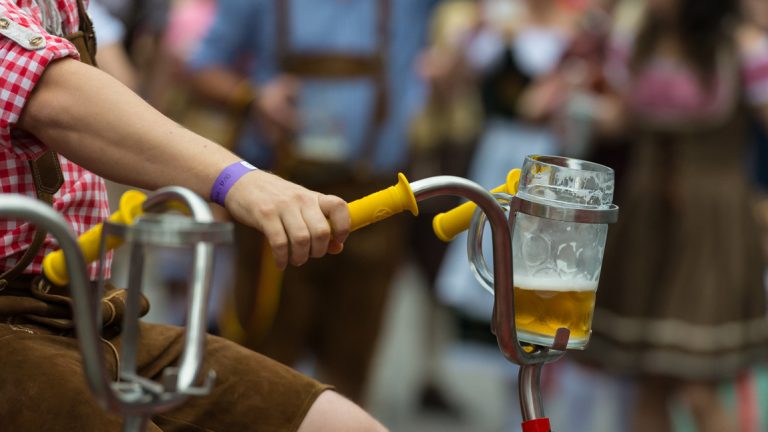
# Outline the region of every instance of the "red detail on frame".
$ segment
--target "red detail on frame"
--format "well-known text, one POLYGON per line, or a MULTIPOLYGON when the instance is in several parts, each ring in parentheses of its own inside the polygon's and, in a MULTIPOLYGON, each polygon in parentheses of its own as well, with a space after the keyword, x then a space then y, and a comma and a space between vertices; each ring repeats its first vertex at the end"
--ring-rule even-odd
POLYGON ((542 418, 524 422, 522 425, 522 432, 551 432, 550 422, 548 418, 542 418))

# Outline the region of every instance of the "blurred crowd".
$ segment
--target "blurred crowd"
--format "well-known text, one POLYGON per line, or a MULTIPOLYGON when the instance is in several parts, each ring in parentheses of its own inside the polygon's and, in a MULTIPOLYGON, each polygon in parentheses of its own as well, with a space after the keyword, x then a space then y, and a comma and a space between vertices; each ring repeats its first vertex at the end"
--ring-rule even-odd
MULTIPOLYGON (((497 185, 530 154, 562 155, 602 163, 616 170, 616 202, 623 208, 620 223, 609 230, 590 347, 567 357, 574 363, 551 374, 552 381, 585 380, 568 374, 571 368, 620 379, 633 390, 624 403, 622 430, 663 432, 682 429, 673 420, 673 407, 688 412, 695 431, 768 431, 768 401, 756 396, 750 378, 768 354, 768 321, 765 280, 768 162, 768 1, 754 0, 90 0, 99 46, 98 65, 184 126, 236 152, 251 163, 319 191, 335 194, 349 201, 392 184, 399 170, 413 180, 438 175, 465 176, 489 188, 497 185), (737 409, 728 409, 722 395, 723 385, 738 388, 737 409)), ((257 231, 238 225, 235 245, 218 263, 232 279, 218 284, 211 330, 289 365, 300 365, 363 406, 394 277, 405 264, 418 267, 428 288, 427 351, 432 365, 440 362, 439 326, 449 324, 458 340, 494 345, 488 324, 493 299, 472 281, 462 240, 446 245, 432 235, 431 217, 459 202, 448 199, 424 202, 419 218, 396 218, 351 235, 343 254, 279 272, 257 231)), ((427 367, 418 390, 419 408, 461 418, 462 410, 441 387, 433 367, 427 367)), ((587 401, 563 399, 567 383, 545 386, 557 404, 583 407, 587 401)), ((162 267, 164 276, 184 283, 183 261, 162 267)), ((159 303, 161 319, 180 322, 183 317, 159 303)), ((593 424, 577 430, 603 431, 593 424)))

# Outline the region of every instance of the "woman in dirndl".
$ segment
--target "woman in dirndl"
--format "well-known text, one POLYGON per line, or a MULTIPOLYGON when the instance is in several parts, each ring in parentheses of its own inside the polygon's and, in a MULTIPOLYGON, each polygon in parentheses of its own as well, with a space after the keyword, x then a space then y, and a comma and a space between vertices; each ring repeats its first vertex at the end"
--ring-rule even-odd
POLYGON ((746 24, 738 14, 738 0, 629 0, 618 4, 605 69, 614 95, 605 99, 602 129, 623 131, 631 143, 624 183, 619 185, 622 209, 619 224, 611 229, 603 266, 590 346, 580 357, 607 370, 635 376, 639 385, 633 417, 634 431, 672 431, 669 409, 671 398, 680 398, 690 409, 698 431, 736 431, 716 393, 719 382, 735 378, 765 353, 768 340, 768 324, 763 276, 765 270, 747 165, 749 119, 753 114, 768 121, 768 39, 763 32, 746 24))

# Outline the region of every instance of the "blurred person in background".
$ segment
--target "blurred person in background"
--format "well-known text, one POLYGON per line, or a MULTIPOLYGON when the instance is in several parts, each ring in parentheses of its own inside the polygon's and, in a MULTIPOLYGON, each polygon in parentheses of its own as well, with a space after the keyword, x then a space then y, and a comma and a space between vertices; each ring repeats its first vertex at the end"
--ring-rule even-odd
POLYGON ((764 31, 768 31, 768 3, 762 0, 742 0, 742 7, 744 11, 744 17, 759 28, 760 28, 764 31))
MULTIPOLYGON (((242 136, 235 146, 239 153, 259 167, 273 169, 293 179, 351 200, 391 184, 395 173, 405 165, 407 152, 407 125, 421 102, 421 88, 415 73, 415 59, 422 46, 431 0, 219 0, 213 25, 189 64, 197 91, 243 113, 242 136)), ((396 221, 367 228, 348 243, 343 256, 284 273, 283 287, 272 329, 265 332, 271 312, 263 310, 277 295, 262 295, 267 286, 259 280, 272 270, 267 262, 260 270, 253 267, 253 258, 260 255, 262 247, 254 231, 243 229, 238 230, 237 304, 245 332, 242 343, 290 365, 308 357, 316 362, 317 374, 333 384, 344 396, 361 401, 392 277, 400 262, 404 233, 396 221)))
POLYGON ((102 22, 97 32, 106 34, 97 36, 100 42, 110 43, 108 58, 109 69, 122 74, 115 76, 122 81, 136 84, 131 88, 146 97, 147 86, 153 81, 155 73, 155 62, 161 61, 164 53, 158 50, 160 40, 166 29, 169 9, 173 3, 182 2, 186 0, 95 0, 89 3, 89 12, 96 20, 102 22), (133 73, 138 76, 128 76, 126 61, 133 65, 133 73), (117 52, 117 43, 125 48, 123 53, 117 52))
POLYGON ((167 22, 156 49, 157 54, 150 73, 145 74, 149 79, 145 86, 148 100, 160 110, 195 132, 231 148, 234 120, 227 118, 228 113, 222 112, 222 107, 213 105, 197 97, 186 78, 186 65, 192 55, 198 48, 202 39, 208 32, 212 24, 216 8, 216 0, 176 0, 171 3, 168 13, 167 22))
POLYGON ((622 218, 609 235, 589 348, 579 357, 606 370, 635 377, 638 389, 632 420, 635 431, 671 431, 670 402, 679 397, 690 410, 699 432, 738 430, 717 395, 717 383, 733 379, 765 354, 768 328, 763 280, 764 262, 759 243, 759 230, 753 212, 753 197, 745 164, 748 139, 748 110, 768 122, 768 44, 764 32, 740 18, 737 0, 628 0, 618 3, 605 68, 610 91, 596 100, 595 128, 603 134, 624 134, 630 142, 625 184, 619 186, 623 195, 622 218))
MULTIPOLYGON (((541 103, 536 99, 539 95, 529 93, 535 84, 555 71, 576 30, 577 15, 557 0, 488 0, 477 2, 478 25, 463 41, 465 62, 480 90, 485 119, 478 146, 473 155, 469 169, 469 178, 488 188, 502 184, 509 170, 522 166, 525 156, 532 154, 559 154, 558 138, 546 124, 528 115, 529 105, 541 103)), ((480 288, 466 263, 465 236, 452 241, 438 275, 438 292, 442 300, 460 310, 462 330, 473 339, 475 334, 484 341, 494 340, 487 329, 493 298, 480 288)))
POLYGON ((136 91, 138 87, 138 79, 137 72, 132 64, 124 47, 125 31, 124 23, 115 16, 100 2, 105 0, 92 0, 88 6, 88 12, 94 24, 94 28, 97 34, 97 40, 99 47, 96 57, 99 68, 116 78, 132 90, 136 91))
MULTIPOLYGON (((509 170, 520 166, 528 153, 556 154, 560 151, 556 137, 544 122, 530 121, 526 114, 527 105, 531 103, 528 93, 535 83, 554 72, 574 33, 576 20, 573 11, 558 0, 533 1, 517 0, 486 0, 472 2, 474 10, 463 15, 473 23, 463 26, 461 34, 453 36, 451 43, 458 46, 458 50, 434 50, 425 57, 424 70, 433 74, 433 99, 448 98, 466 86, 462 83, 469 78, 475 93, 469 98, 465 95, 463 110, 468 111, 475 104, 479 105, 480 127, 476 147, 468 160, 468 177, 489 189, 504 182, 509 170), (441 71, 451 85, 442 84, 441 71)), ((461 234, 449 245, 435 277, 437 297, 457 312, 459 341, 447 350, 449 356, 463 357, 482 368, 487 368, 500 358, 495 339, 489 330, 493 299, 476 281, 467 264, 466 234, 461 234)), ((500 381, 514 381, 515 365, 505 365, 500 381)), ((503 422, 514 422, 515 412, 509 412, 503 422)), ((487 237, 485 245, 492 244, 487 237)))
MULTIPOLYGON (((765 195, 768 190, 768 131, 765 126, 758 121, 753 120, 753 144, 753 149, 751 153, 752 168, 754 172, 755 180, 762 193, 761 199, 758 208, 758 216, 764 225, 768 227, 768 196, 765 195)), ((745 19, 747 19, 759 29, 768 34, 768 2, 761 0, 742 0, 742 4, 745 19)), ((764 249, 768 252, 768 236, 764 236, 764 249)))
POLYGON ((536 105, 535 95, 530 92, 534 84, 553 73, 558 66, 576 31, 577 16, 561 2, 556 0, 488 0, 480 3, 483 27, 467 45, 467 56, 479 80, 487 121, 485 130, 481 139, 478 159, 488 160, 504 155, 507 166, 500 174, 503 179, 507 170, 522 165, 524 157, 530 154, 555 154, 560 152, 555 137, 545 125, 539 124, 528 113, 529 105, 536 105), (486 153, 495 155, 487 159, 482 156, 486 153))
MULTIPOLYGON (((479 92, 473 75, 466 64, 465 43, 480 24, 478 7, 474 0, 453 0, 441 2, 432 15, 429 28, 429 44, 421 54, 418 63, 419 74, 427 85, 428 94, 423 109, 418 112, 410 126, 409 178, 418 179, 441 175, 467 176, 468 167, 483 125, 483 115, 479 92)), ((438 213, 461 203, 456 197, 441 197, 419 203, 419 216, 409 222, 408 236, 412 260, 424 276, 430 300, 426 314, 426 352, 428 364, 420 391, 421 409, 455 415, 461 414, 440 382, 440 355, 443 349, 439 335, 441 327, 452 318, 437 300, 435 282, 448 244, 435 237, 431 222, 438 213)))

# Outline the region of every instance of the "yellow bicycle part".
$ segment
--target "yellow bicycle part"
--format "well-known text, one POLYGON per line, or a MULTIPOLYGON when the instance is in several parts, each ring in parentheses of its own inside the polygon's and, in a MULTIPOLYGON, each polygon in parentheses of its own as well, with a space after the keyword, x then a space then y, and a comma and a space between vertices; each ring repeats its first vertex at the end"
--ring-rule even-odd
POLYGON ((418 206, 416 200, 409 183, 404 174, 398 173, 398 184, 349 203, 348 205, 351 219, 351 232, 361 228, 407 210, 411 212, 414 216, 418 216, 418 206))
MULTIPOLYGON (((438 238, 446 242, 451 241, 454 237, 468 228, 476 206, 473 202, 467 202, 447 212, 441 213, 435 216, 433 220, 433 230, 438 238)), ((505 183, 491 190, 492 193, 505 193, 513 195, 517 192, 520 174, 520 169, 513 169, 508 174, 505 183)))
MULTIPOLYGON (((119 205, 119 209, 109 217, 108 221, 127 225, 133 223, 134 219, 143 213, 142 206, 147 197, 144 193, 134 190, 129 190, 122 195, 119 205)), ((65 259, 62 250, 57 250, 45 256, 43 263, 43 272, 48 281, 59 286, 65 286, 69 280, 65 259)), ((95 261, 99 255, 103 224, 99 223, 79 237, 78 242, 87 263, 95 261)), ((107 250, 114 249, 122 243, 121 239, 114 237, 108 237, 106 245, 107 250)))

